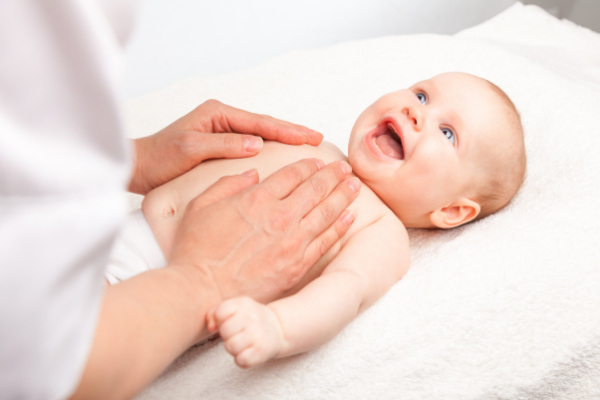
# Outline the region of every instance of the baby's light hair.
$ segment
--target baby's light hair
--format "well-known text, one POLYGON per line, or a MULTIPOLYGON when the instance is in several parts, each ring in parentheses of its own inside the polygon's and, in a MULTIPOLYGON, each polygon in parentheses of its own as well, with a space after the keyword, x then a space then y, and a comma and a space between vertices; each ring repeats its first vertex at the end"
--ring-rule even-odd
POLYGON ((479 188, 475 199, 481 207, 480 213, 475 220, 479 220, 500 210, 508 205, 524 181, 526 170, 526 155, 523 129, 519 112, 510 98, 501 88, 489 81, 485 80, 500 98, 506 107, 506 118, 509 123, 511 136, 507 152, 502 154, 502 157, 491 157, 487 159, 493 164, 488 166, 489 172, 479 188))

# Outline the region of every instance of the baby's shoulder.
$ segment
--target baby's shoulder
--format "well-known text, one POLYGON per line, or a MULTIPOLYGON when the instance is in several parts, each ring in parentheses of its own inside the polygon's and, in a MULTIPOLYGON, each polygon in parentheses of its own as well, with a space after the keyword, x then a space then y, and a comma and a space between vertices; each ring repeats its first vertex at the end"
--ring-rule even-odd
POLYGON ((395 214, 364 184, 360 194, 353 204, 356 215, 356 220, 344 238, 339 250, 336 256, 327 267, 323 274, 346 271, 356 275, 364 284, 364 300, 360 307, 363 309, 381 297, 391 286, 405 275, 410 265, 410 252, 408 234, 405 227, 395 214))
POLYGON ((364 183, 362 184, 359 195, 355 201, 350 205, 349 209, 355 214, 356 218, 352 226, 347 233, 344 242, 346 242, 353 236, 361 231, 373 226, 377 225, 378 229, 387 231, 389 235, 395 238, 400 239, 404 242, 407 237, 406 229, 400 220, 388 206, 364 183))

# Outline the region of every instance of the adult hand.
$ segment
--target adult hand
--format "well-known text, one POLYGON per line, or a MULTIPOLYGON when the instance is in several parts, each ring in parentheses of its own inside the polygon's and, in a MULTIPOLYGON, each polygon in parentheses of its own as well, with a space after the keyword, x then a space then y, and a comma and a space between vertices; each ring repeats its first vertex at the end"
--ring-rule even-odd
POLYGON ((154 135, 134 140, 135 154, 134 170, 128 189, 135 193, 144 194, 184 173, 205 160, 215 158, 244 158, 256 155, 262 147, 262 138, 292 145, 310 144, 317 146, 322 140, 323 136, 319 133, 302 126, 283 121, 264 115, 254 114, 225 105, 215 100, 209 100, 181 118, 154 135))
POLYGON ((167 267, 147 271, 106 289, 94 342, 82 379, 73 399, 131 398, 154 379, 178 356, 190 346, 209 335, 206 323, 208 313, 225 299, 247 295, 264 302, 274 299, 297 283, 308 269, 346 232, 355 217, 344 209, 358 196, 360 184, 357 178, 347 178, 350 168, 346 163, 335 162, 325 167, 320 160, 304 160, 281 169, 258 185, 258 174, 254 170, 242 175, 223 178, 187 205, 167 267))
POLYGON ((258 185, 258 174, 253 170, 241 175, 223 178, 189 203, 176 236, 169 262, 170 266, 192 270, 203 284, 210 283, 216 290, 216 304, 225 299, 245 295, 262 302, 271 301, 296 285, 304 275, 331 246, 339 240, 354 220, 354 215, 345 208, 357 197, 361 183, 356 177, 347 177, 351 170, 346 162, 336 162, 325 166, 321 160, 307 159, 290 165, 273 174, 258 185))

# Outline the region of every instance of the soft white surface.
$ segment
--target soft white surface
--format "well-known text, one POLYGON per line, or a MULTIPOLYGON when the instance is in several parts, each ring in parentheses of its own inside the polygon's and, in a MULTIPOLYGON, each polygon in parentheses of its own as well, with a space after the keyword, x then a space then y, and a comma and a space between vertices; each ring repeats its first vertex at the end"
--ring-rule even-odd
POLYGON ((129 120, 132 136, 151 133, 210 97, 232 105, 304 124, 325 133, 326 138, 345 150, 348 134, 359 112, 381 95, 444 71, 460 70, 488 78, 506 90, 522 113, 529 160, 527 181, 510 206, 485 220, 448 232, 415 230, 410 233, 413 262, 409 273, 382 299, 351 323, 339 336, 318 350, 246 371, 237 368, 219 341, 190 350, 138 399, 251 399, 312 398, 351 399, 591 399, 600 397, 600 229, 598 225, 600 122, 600 89, 598 52, 600 36, 569 23, 559 21, 537 8, 517 4, 495 19, 452 37, 431 35, 398 36, 343 44, 323 50, 293 52, 255 68, 227 76, 189 80, 129 104, 129 120), (576 64, 566 62, 576 56, 576 64))
POLYGON ((105 277, 111 284, 115 284, 152 269, 163 268, 168 264, 153 233, 141 209, 138 209, 129 213, 118 235, 113 244, 110 255, 108 259, 105 271, 105 277))

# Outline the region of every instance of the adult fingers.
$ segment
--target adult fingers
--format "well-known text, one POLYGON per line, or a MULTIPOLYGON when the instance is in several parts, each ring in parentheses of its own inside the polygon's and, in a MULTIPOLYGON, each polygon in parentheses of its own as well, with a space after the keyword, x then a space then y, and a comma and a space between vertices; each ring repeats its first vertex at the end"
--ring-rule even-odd
POLYGON ((323 201, 305 216, 301 221, 302 231, 309 237, 316 237, 326 230, 337 220, 340 215, 352 202, 358 196, 360 189, 360 181, 355 176, 350 178, 338 185, 334 191, 323 201))
POLYGON ((327 230, 317 237, 309 244, 305 253, 304 261, 304 265, 311 266, 315 264, 335 243, 339 241, 348 230, 354 221, 356 216, 349 210, 345 210, 331 226, 327 230))
POLYGON ((190 202, 188 206, 197 209, 201 209, 211 204, 232 196, 257 183, 259 179, 257 171, 252 169, 240 175, 228 176, 223 177, 190 202))
POLYGON ((268 116, 256 114, 229 106, 221 103, 215 100, 210 100, 199 107, 208 110, 210 115, 213 132, 232 132, 257 135, 269 140, 273 140, 288 144, 296 145, 305 144, 317 145, 323 140, 323 135, 306 127, 279 120, 268 116))
MULTIPOLYGON (((261 117, 271 121, 275 124, 283 126, 289 128, 295 132, 299 130, 300 131, 308 135, 308 142, 304 143, 310 145, 315 146, 319 145, 322 141, 324 137, 321 133, 315 131, 305 127, 301 125, 296 124, 286 121, 282 120, 266 115, 261 115, 261 117)), ((270 139, 271 140, 276 140, 283 143, 290 144, 297 144, 295 143, 291 143, 287 141, 287 136, 284 131, 284 135, 280 138, 270 139)))
POLYGON ((304 182, 311 176, 316 173, 326 165, 322 161, 317 159, 304 159, 282 168, 265 179, 260 185, 260 187, 272 194, 277 199, 282 199, 286 197, 295 189, 304 182))
POLYGON ((320 171, 311 176, 288 196, 284 201, 286 209, 296 210, 301 219, 312 210, 332 192, 340 182, 344 180, 351 171, 350 165, 345 162, 335 162, 328 165, 320 171))
POLYGON ((262 148, 263 144, 262 138, 250 135, 242 135, 235 133, 204 133, 193 131, 185 131, 184 148, 186 154, 194 159, 202 161, 207 159, 224 158, 241 158, 250 157, 257 154, 262 148))

